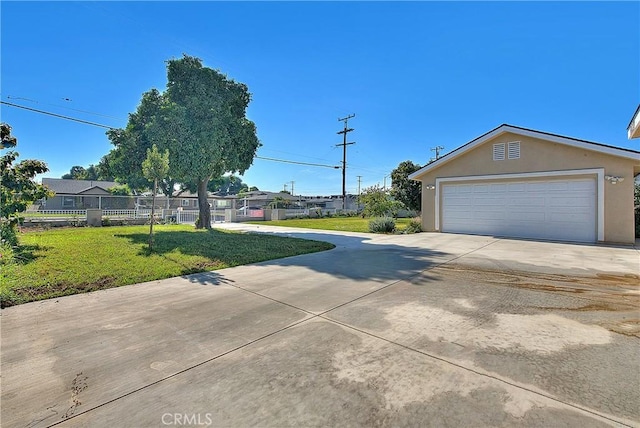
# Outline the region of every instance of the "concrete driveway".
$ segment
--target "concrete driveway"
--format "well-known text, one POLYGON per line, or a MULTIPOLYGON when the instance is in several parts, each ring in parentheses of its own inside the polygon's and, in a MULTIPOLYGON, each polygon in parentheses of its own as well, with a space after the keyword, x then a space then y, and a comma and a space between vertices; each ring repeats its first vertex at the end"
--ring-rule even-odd
POLYGON ((430 233, 390 236, 231 224, 220 227, 332 241, 337 247, 330 251, 17 306, 1 310, 2 380, 1 411, 2 427, 151 427, 174 426, 259 427, 308 426, 640 426, 640 254, 637 249, 500 239, 489 237, 430 233))

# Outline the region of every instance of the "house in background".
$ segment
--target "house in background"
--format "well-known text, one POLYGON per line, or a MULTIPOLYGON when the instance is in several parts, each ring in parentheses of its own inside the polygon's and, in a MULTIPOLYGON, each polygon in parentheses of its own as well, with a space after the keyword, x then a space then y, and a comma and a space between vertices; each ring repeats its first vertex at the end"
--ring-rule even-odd
POLYGON ((534 130, 503 124, 416 171, 408 177, 422 182, 422 230, 445 232, 584 242, 634 243, 634 177, 640 173, 640 152, 534 130))
POLYGON ((74 180, 53 178, 42 178, 42 184, 56 193, 53 197, 40 202, 40 208, 48 210, 67 210, 101 208, 101 198, 111 196, 109 189, 119 185, 119 183, 107 181, 74 180))
MULTIPOLYGON (((41 183, 56 193, 53 197, 40 201, 38 208, 42 210, 79 210, 100 208, 105 209, 133 209, 137 208, 150 209, 152 202, 152 196, 151 192, 130 196, 118 196, 110 194, 109 189, 122 184, 116 182, 79 180, 51 178, 43 178, 41 183)), ((180 207, 186 210, 198 210, 198 199, 196 195, 186 191, 175 197, 167 199, 163 194, 157 195, 155 203, 157 208, 176 209, 180 207)), ((210 193, 207 198, 210 206, 215 209, 235 208, 236 195, 220 196, 210 193)))
POLYGON ((278 201, 283 202, 290 207, 294 208, 299 206, 302 197, 298 196, 293 196, 288 193, 280 192, 258 191, 245 192, 241 197, 237 196, 237 201, 238 209, 249 209, 252 207, 256 209, 260 209, 269 208, 272 203, 278 201))

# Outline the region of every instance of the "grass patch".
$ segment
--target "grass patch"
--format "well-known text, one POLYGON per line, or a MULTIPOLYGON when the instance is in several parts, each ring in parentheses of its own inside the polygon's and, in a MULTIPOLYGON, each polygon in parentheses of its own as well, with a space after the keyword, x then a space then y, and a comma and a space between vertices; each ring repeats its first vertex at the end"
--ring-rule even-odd
MULTIPOLYGON (((326 230, 370 233, 369 226, 370 218, 352 217, 333 217, 329 218, 307 219, 291 219, 275 221, 270 221, 250 222, 253 224, 258 224, 316 229, 326 230)), ((411 222, 412 218, 398 218, 396 221, 396 230, 401 233, 411 222)))
POLYGON ((2 307, 43 299, 212 270, 326 250, 335 247, 329 243, 292 238, 217 230, 197 230, 188 225, 159 225, 154 228, 155 234, 154 251, 150 253, 147 247, 148 226, 105 227, 99 228, 64 228, 20 233, 19 238, 20 246, 16 251, 2 250, 0 277, 0 297, 2 307))

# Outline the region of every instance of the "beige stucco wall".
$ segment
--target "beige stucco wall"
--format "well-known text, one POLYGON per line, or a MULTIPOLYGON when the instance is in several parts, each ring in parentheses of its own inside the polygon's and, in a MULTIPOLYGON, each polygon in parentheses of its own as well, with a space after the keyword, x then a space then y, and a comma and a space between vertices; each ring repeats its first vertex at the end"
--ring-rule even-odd
MULTIPOLYGON (((422 184, 422 220, 423 230, 435 232, 435 190, 426 189, 425 185, 436 184, 436 178, 521 173, 574 170, 579 169, 604 168, 604 174, 624 177, 624 181, 614 185, 605 180, 604 187, 604 241, 614 243, 634 243, 633 184, 634 166, 637 173, 640 168, 640 162, 615 156, 565 145, 544 140, 507 133, 503 133, 466 153, 418 177, 422 184), (520 141, 520 159, 493 161, 493 144, 520 141)), ((543 177, 542 179, 549 179, 554 177, 543 177)))

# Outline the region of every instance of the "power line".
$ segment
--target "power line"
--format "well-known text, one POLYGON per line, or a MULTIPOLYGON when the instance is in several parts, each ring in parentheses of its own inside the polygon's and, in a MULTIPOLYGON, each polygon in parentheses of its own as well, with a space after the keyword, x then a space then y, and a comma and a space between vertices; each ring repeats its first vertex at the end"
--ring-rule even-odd
MULTIPOLYGON (((62 106, 58 104, 44 103, 37 100, 32 99, 23 97, 17 97, 9 95, 7 97, 8 99, 29 101, 37 104, 46 105, 61 108, 78 112, 117 120, 123 120, 122 118, 85 110, 62 106)), ((62 98, 63 100, 68 101, 73 101, 68 98, 62 98)))
POLYGON ((312 166, 323 167, 335 169, 339 169, 341 167, 337 166, 334 166, 321 164, 302 162, 287 160, 271 158, 259 156, 255 156, 255 158, 265 160, 280 162, 287 163, 303 165, 312 166))
POLYGON ((15 104, 3 101, 0 101, 0 103, 13 107, 19 108, 38 113, 52 116, 68 120, 90 125, 104 128, 109 129, 116 129, 116 128, 109 126, 79 119, 54 113, 15 104))

